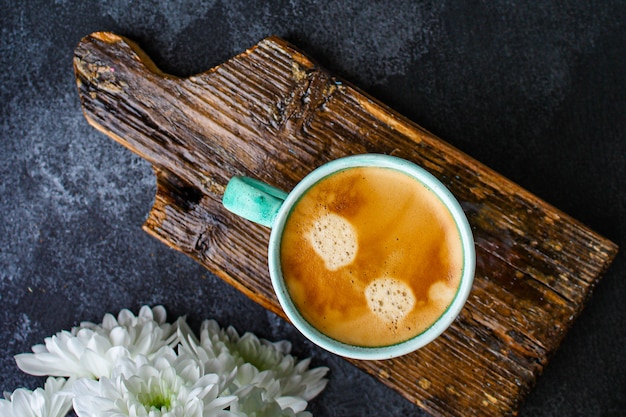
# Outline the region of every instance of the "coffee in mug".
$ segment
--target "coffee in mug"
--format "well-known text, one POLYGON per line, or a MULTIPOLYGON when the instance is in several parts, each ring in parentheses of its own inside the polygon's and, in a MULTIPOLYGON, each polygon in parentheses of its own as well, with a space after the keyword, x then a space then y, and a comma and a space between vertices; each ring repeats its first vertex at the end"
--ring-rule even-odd
POLYGON ((416 165, 402 159, 383 155, 359 155, 333 161, 315 170, 298 184, 290 194, 247 177, 231 179, 224 196, 224 204, 231 211, 272 228, 269 245, 269 267, 273 285, 281 305, 292 322, 307 337, 322 347, 344 356, 360 359, 384 359, 410 352, 433 340, 453 321, 465 302, 472 284, 475 260, 472 235, 463 211, 448 190, 430 174, 416 165))

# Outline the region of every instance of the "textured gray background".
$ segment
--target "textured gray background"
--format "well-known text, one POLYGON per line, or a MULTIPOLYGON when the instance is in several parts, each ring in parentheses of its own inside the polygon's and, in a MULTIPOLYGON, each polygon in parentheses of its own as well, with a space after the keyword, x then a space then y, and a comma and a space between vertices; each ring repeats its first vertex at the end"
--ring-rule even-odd
MULTIPOLYGON (((331 367, 331 381, 326 391, 309 405, 316 416, 424 415, 419 409, 342 360, 311 346, 290 326, 264 310, 184 256, 161 244, 140 230, 154 198, 155 180, 148 164, 87 125, 80 110, 72 68, 73 49, 82 37, 94 31, 113 31, 136 40, 164 71, 181 76, 205 71, 274 33, 287 39, 334 72, 622 246, 626 245, 626 2, 620 0, 555 2, 479 1, 346 1, 342 2, 246 1, 41 1, 20 2, 0 0, 0 80, 0 391, 39 386, 42 380, 22 374, 12 358, 52 334, 84 320, 99 321, 103 314, 146 304, 165 304, 172 319, 184 313, 195 326, 206 317, 274 340, 289 338, 298 356, 314 356, 314 363, 331 367)), ((626 414, 626 258, 621 252, 521 410, 521 416, 617 416, 626 414)))

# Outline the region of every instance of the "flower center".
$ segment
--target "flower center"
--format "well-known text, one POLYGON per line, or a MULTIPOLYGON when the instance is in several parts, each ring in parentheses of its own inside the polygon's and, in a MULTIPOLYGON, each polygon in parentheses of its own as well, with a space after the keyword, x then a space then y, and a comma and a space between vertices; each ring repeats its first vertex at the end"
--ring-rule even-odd
POLYGON ((145 406, 147 410, 154 408, 158 410, 162 410, 163 408, 168 409, 171 407, 171 397, 163 392, 157 391, 152 392, 142 393, 138 395, 138 400, 145 406))

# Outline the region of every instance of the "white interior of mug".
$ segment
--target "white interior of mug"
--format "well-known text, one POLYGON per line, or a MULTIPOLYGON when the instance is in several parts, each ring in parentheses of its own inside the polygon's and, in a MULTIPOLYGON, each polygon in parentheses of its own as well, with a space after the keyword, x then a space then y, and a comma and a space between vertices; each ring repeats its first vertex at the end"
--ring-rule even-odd
POLYGON ((430 173, 413 163, 400 158, 379 154, 365 154, 341 158, 328 163, 318 168, 305 177, 288 195, 280 210, 272 227, 269 245, 268 258, 270 274, 274 290, 285 313, 294 326, 306 337, 319 346, 338 355, 354 359, 373 360, 388 359, 409 353, 422 347, 443 333, 456 318, 466 302, 472 286, 475 268, 475 249, 471 229, 462 208, 447 188, 430 173), (443 314, 425 331, 405 341, 391 345, 376 347, 368 347, 349 345, 328 337, 313 326, 299 313, 291 298, 283 277, 280 261, 280 249, 283 229, 293 207, 304 193, 322 179, 344 169, 371 166, 394 169, 415 178, 433 192, 447 207, 455 220, 461 239, 463 254, 463 270, 459 286, 452 302, 443 314))

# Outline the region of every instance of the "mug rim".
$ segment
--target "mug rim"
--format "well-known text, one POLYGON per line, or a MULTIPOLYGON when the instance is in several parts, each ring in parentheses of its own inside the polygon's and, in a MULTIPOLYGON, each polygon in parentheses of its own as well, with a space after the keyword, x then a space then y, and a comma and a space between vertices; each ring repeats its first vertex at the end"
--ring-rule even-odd
POLYGON ((366 360, 390 359, 412 352, 428 344, 444 332, 456 318, 464 306, 472 287, 475 269, 475 249, 472 231, 466 216, 457 200, 443 183, 419 165, 398 157, 382 154, 363 154, 344 157, 328 162, 313 170, 300 181, 288 195, 278 212, 271 230, 268 251, 269 270, 273 288, 283 310, 292 324, 309 340, 328 351, 347 358, 366 360), (395 169, 412 177, 421 183, 437 196, 448 209, 452 215, 460 235, 463 253, 463 269, 458 288, 451 303, 433 324, 422 332, 404 341, 393 344, 374 347, 351 345, 329 337, 312 325, 302 316, 291 298, 283 276, 280 260, 280 247, 284 227, 293 207, 307 190, 326 177, 342 170, 356 167, 378 167, 395 169))

